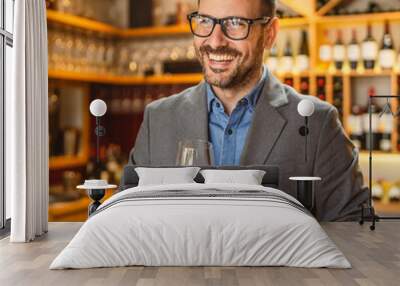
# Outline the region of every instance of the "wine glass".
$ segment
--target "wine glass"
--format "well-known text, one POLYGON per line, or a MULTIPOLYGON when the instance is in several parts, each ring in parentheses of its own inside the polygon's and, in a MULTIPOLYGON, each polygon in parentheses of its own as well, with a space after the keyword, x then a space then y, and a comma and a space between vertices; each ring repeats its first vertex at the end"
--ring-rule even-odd
POLYGON ((213 164, 214 158, 212 144, 204 140, 196 139, 198 140, 189 140, 185 139, 187 140, 182 140, 178 142, 178 151, 176 161, 176 165, 181 166, 208 166, 213 164))
POLYGON ((64 33, 65 46, 65 50, 64 48, 65 53, 64 56, 66 63, 66 70, 71 71, 73 71, 75 66, 74 65, 73 57, 74 45, 74 38, 73 33, 71 29, 67 29, 65 35, 64 33))
POLYGON ((83 58, 85 57, 85 53, 86 47, 83 40, 82 41, 83 35, 78 32, 76 32, 74 38, 74 47, 72 53, 73 60, 74 64, 74 68, 75 72, 81 72, 83 67, 83 58))
POLYGON ((107 39, 105 45, 105 66, 106 72, 113 73, 115 73, 114 69, 115 67, 114 62, 115 54, 115 50, 111 39, 107 39))
POLYGON ((118 53, 118 74, 122 75, 123 76, 128 74, 129 60, 129 54, 130 52, 128 46, 128 42, 125 41, 120 43, 118 53))

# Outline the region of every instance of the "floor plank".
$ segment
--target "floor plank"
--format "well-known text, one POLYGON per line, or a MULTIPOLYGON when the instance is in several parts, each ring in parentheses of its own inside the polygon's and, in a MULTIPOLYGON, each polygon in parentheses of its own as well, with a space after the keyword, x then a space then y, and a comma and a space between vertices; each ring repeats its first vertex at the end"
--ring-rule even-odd
POLYGON ((99 269, 73 270, 62 270, 52 271, 48 270, 49 265, 56 256, 66 245, 80 228, 81 223, 49 223, 49 233, 29 244, 10 244, 8 238, 0 240, 0 285, 4 286, 25 285, 40 285, 63 286, 82 285, 86 286, 95 285, 177 286, 183 285, 204 286, 214 286, 218 285, 237 286, 294 285, 316 286, 323 285, 360 285, 364 286, 400 285, 400 224, 396 222, 381 222, 374 233, 369 230, 368 225, 360 226, 356 223, 327 223, 322 225, 331 238, 345 254, 354 267, 348 270, 334 269, 315 269, 271 267, 134 267, 99 269))

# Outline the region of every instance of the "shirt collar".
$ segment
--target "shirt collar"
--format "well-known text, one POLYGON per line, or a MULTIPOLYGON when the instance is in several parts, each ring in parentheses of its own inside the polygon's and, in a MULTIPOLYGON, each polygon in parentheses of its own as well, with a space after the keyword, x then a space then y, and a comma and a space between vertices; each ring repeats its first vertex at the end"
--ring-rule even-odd
MULTIPOLYGON (((261 78, 259 81, 249 94, 246 95, 243 99, 247 100, 250 104, 251 109, 255 109, 256 105, 262 89, 267 78, 268 73, 267 68, 263 67, 263 73, 261 78)), ((222 104, 218 98, 215 94, 210 84, 206 83, 207 103, 209 113, 211 110, 213 101, 217 101, 222 107, 222 104)))

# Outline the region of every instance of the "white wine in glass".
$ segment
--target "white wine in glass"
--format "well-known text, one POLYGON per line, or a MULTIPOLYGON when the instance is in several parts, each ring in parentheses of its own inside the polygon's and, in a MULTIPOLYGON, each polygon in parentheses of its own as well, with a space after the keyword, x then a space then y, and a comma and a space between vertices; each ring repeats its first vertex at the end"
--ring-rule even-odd
POLYGON ((208 166, 212 165, 214 160, 212 144, 209 142, 202 140, 181 140, 178 144, 178 149, 176 161, 176 166, 208 166))

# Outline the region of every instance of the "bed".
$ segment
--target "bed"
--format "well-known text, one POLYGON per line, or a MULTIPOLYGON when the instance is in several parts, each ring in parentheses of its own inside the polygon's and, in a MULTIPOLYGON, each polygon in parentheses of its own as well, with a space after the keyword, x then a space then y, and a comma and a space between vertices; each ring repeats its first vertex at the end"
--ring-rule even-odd
POLYGON ((313 216, 294 198, 278 189, 278 168, 271 166, 250 166, 245 169, 261 169, 265 171, 261 185, 230 183, 204 183, 201 175, 197 175, 193 183, 167 184, 138 186, 138 176, 133 165, 125 168, 120 191, 102 204, 99 208, 85 223, 69 244, 50 265, 50 269, 61 269, 132 266, 136 265, 153 266, 282 266, 316 268, 324 267, 335 268, 351 268, 350 263, 323 230, 313 216))

